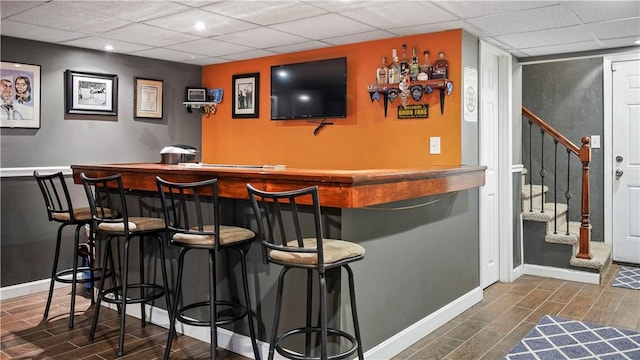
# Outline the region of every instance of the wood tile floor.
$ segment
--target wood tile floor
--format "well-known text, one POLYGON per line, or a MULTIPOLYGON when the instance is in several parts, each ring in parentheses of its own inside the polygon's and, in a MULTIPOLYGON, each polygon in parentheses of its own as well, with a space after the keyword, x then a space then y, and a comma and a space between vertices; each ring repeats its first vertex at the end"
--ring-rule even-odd
MULTIPOLYGON (((606 273, 604 285, 592 285, 524 275, 512 283, 496 283, 485 290, 484 300, 403 351, 392 360, 416 360, 435 359, 458 360, 470 359, 495 360, 500 359, 546 314, 640 331, 640 291, 610 287, 610 283, 620 266, 613 263, 606 273)), ((101 312, 99 327, 94 342, 88 342, 87 336, 93 311, 89 301, 79 296, 74 329, 68 329, 69 288, 55 290, 54 300, 48 321, 41 322, 47 292, 7 300, 0 302, 0 359, 83 359, 100 360, 117 358, 118 329, 119 324, 116 312, 106 309, 101 312)), ((120 359, 131 360, 157 359, 162 358, 166 337, 166 329, 152 325, 141 327, 139 320, 130 317, 127 321, 127 333, 125 341, 126 355, 120 359)), ((171 359, 208 359, 209 344, 182 336, 174 341, 171 359)), ((224 350, 218 350, 218 359, 229 360, 249 360, 243 357, 224 350)))

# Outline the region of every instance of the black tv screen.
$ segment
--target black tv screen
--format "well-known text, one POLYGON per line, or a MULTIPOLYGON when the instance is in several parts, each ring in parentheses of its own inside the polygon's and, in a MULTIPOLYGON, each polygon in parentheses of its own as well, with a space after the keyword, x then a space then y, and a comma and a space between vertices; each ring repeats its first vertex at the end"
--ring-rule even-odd
POLYGON ((346 118, 347 99, 346 92, 347 86, 346 57, 272 66, 271 71, 271 120, 278 120, 332 118, 346 118))

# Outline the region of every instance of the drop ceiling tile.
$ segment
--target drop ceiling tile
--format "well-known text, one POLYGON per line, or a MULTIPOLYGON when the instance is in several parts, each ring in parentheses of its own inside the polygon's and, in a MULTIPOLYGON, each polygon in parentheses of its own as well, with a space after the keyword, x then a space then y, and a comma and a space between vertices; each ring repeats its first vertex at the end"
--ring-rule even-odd
POLYGON ((565 7, 557 5, 505 14, 494 15, 470 19, 466 20, 471 24, 491 35, 501 35, 518 33, 553 28, 575 25, 581 23, 575 15, 565 7))
POLYGON ((634 47, 636 52, 640 53, 640 46, 634 42, 638 40, 637 35, 632 37, 628 37, 615 39, 606 39, 601 41, 607 48, 630 47, 634 47))
POLYGON ((324 47, 331 46, 328 43, 319 41, 309 41, 300 43, 281 46, 265 49, 276 53, 283 54, 303 51, 322 48, 324 47))
POLYGON ((66 6, 74 11, 79 11, 92 14, 99 14, 131 21, 138 22, 167 15, 183 12, 191 9, 191 7, 173 2, 163 1, 102 1, 68 1, 66 6))
POLYGON ((594 50, 603 49, 602 45, 595 41, 587 41, 583 42, 578 42, 558 45, 546 46, 530 48, 519 49, 530 56, 541 56, 559 53, 559 52, 567 54, 568 53, 581 52, 594 50))
POLYGON ((202 9, 249 22, 261 25, 269 25, 316 16, 326 13, 327 11, 311 5, 295 1, 226 1, 216 3, 202 8, 202 9))
POLYGON ((567 1, 563 3, 568 7, 585 23, 589 23, 634 17, 640 17, 640 1, 611 1, 567 1))
POLYGON ((514 48, 520 49, 565 44, 595 40, 592 34, 586 29, 584 25, 578 25, 564 28, 529 32, 525 33, 496 36, 495 38, 514 48))
POLYGON ((9 36, 39 41, 56 43, 79 38, 86 37, 86 34, 55 29, 39 26, 8 20, 3 20, 0 24, 0 33, 4 36, 9 36))
MULTIPOLYGON (((466 23, 460 20, 456 20, 452 21, 448 21, 435 23, 416 25, 410 26, 405 26, 387 29, 387 31, 396 35, 401 36, 411 35, 418 34, 424 34, 443 31, 445 30, 462 28, 466 23)), ((481 30, 477 29, 478 32, 484 34, 481 30)))
POLYGON ((46 3, 46 1, 0 1, 0 12, 2 19, 30 8, 36 6, 41 5, 46 3))
POLYGON ((464 19, 492 15, 502 14, 531 9, 558 4, 560 2, 554 1, 437 1, 436 5, 445 9, 459 17, 464 19))
POLYGON ((326 14, 317 17, 306 19, 293 21, 269 26, 271 28, 316 40, 370 31, 375 30, 371 26, 358 22, 336 14, 326 14))
POLYGON ((395 35, 391 33, 381 30, 375 30, 375 31, 343 36, 324 39, 323 41, 333 45, 341 45, 350 44, 368 41, 395 37, 395 35))
MULTIPOLYGON (((222 58, 212 57, 205 57, 201 58, 184 61, 184 63, 203 66, 224 63, 232 61, 227 59, 222 58)), ((218 84, 213 85, 217 87, 218 84)))
POLYGON ((361 22, 382 29, 393 28, 416 25, 455 20, 456 19, 453 15, 429 2, 403 2, 401 7, 394 3, 378 2, 375 6, 371 6, 359 9, 341 12, 342 15, 361 22), (410 4, 409 8, 406 4, 410 4))
MULTIPOLYGON (((358 9, 364 8, 372 6, 372 2, 359 0, 360 1, 334 1, 336 0, 329 1, 323 0, 319 1, 311 0, 309 1, 303 1, 309 4, 326 10, 332 12, 341 12, 358 9)), ((389 0, 385 2, 398 4, 396 5, 405 7, 406 3, 402 1, 391 1, 389 0)))
POLYGON ((206 37, 220 35, 245 30, 258 26, 253 24, 210 12, 198 9, 191 9, 191 10, 177 14, 162 17, 151 20, 144 21, 145 24, 151 25, 175 31, 192 34, 198 36, 206 37), (193 26, 198 22, 203 22, 207 28, 201 30, 196 30, 193 26))
POLYGON ((265 48, 278 46, 308 41, 308 39, 298 36, 264 27, 262 27, 218 36, 213 39, 257 48, 265 48))
POLYGON ((127 25, 127 21, 106 16, 91 14, 75 11, 67 6, 66 2, 55 3, 49 2, 43 5, 31 8, 27 10, 14 15, 10 19, 31 24, 45 26, 61 30, 92 34, 110 30, 127 25))
POLYGON ((209 38, 206 38, 184 43, 168 46, 169 49, 199 54, 206 56, 221 56, 243 52, 253 50, 253 48, 241 45, 229 43, 209 38))
POLYGON ((140 23, 141 24, 134 24, 111 31, 100 34, 101 37, 118 40, 131 42, 153 46, 166 46, 195 40, 199 37, 179 32, 177 32, 140 23))
POLYGON ((243 60, 252 59, 269 56, 276 55, 277 53, 271 51, 256 49, 257 50, 253 50, 245 52, 227 55, 224 56, 224 58, 229 59, 235 61, 243 60))
POLYGON ((180 62, 196 60, 205 57, 198 54, 191 54, 181 51, 177 51, 164 48, 155 48, 134 52, 128 54, 132 55, 170 61, 180 62))
POLYGON ((96 37, 86 37, 84 38, 63 42, 61 43, 64 45, 73 46, 109 52, 104 49, 104 46, 109 45, 113 46, 115 49, 111 52, 122 53, 127 53, 149 49, 152 47, 145 45, 137 44, 111 39, 96 37))
POLYGON ((584 25, 600 39, 610 39, 635 36, 640 40, 640 18, 631 18, 633 19, 595 23, 584 25))

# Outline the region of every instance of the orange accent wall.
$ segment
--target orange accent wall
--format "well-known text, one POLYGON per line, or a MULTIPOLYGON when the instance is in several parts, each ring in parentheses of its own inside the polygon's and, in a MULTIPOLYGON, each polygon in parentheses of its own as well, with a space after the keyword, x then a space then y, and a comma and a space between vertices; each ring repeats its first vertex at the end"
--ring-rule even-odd
MULTIPOLYGON (((461 64, 462 30, 453 30, 442 32, 393 38, 332 47, 229 63, 203 66, 203 87, 224 89, 223 101, 217 106, 216 114, 202 117, 202 161, 206 163, 262 164, 283 164, 295 168, 346 169, 422 167, 433 165, 461 165, 461 64), (313 133, 316 126, 303 120, 270 121, 270 69, 273 65, 347 56, 347 117, 342 119, 327 119, 335 125, 325 126, 315 137, 313 133), (407 43, 409 56, 413 45, 417 47, 418 55, 428 49, 433 62, 439 51, 444 51, 449 64, 449 78, 454 84, 453 94, 445 97, 444 115, 440 115, 439 90, 423 96, 422 101, 429 104, 429 119, 397 119, 397 110, 401 98, 389 104, 387 118, 384 117, 383 102, 372 102, 366 87, 375 82, 375 73, 383 55, 391 62, 391 49, 396 48, 400 57, 402 43, 407 43), (260 73, 259 96, 259 119, 232 119, 232 74, 260 73), (429 139, 432 135, 441 137, 441 155, 429 155, 429 139)), ((411 99, 408 104, 416 103, 411 99)))

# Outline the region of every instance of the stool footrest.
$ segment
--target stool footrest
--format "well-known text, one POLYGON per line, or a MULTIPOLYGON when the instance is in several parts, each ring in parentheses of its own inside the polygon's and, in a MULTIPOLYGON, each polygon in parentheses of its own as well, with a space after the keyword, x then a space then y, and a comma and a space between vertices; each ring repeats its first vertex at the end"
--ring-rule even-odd
MULTIPOLYGON (((111 276, 113 272, 108 271, 103 275, 102 273, 104 269, 102 268, 78 267, 75 273, 80 273, 86 271, 93 271, 94 274, 93 279, 94 283, 98 281, 104 276, 107 278, 111 276), (101 274, 95 274, 96 272, 101 274)), ((72 267, 68 269, 62 270, 56 273, 55 281, 63 283, 73 283, 73 280, 65 277, 73 274, 74 270, 72 267)), ((86 278, 77 278, 75 283, 86 283, 91 282, 91 278, 86 278)))
MULTIPOLYGON (((298 360, 320 360, 321 358, 319 354, 315 357, 305 355, 298 352, 294 352, 281 346, 285 339, 291 336, 310 333, 316 333, 318 338, 320 337, 321 327, 310 327, 312 328, 303 327, 299 328, 295 328, 281 334, 276 338, 275 345, 275 350, 281 355, 289 359, 298 360)), ((339 329, 329 327, 327 330, 327 337, 333 336, 337 336, 350 342, 351 346, 345 350, 335 354, 328 354, 327 360, 339 360, 347 358, 354 354, 356 352, 358 345, 356 338, 351 334, 339 329)))
MULTIPOLYGON (((245 307, 238 303, 227 301, 216 301, 215 303, 217 311, 217 317, 216 326, 226 325, 237 321, 243 318, 247 315, 247 311, 245 307), (227 309, 218 310, 217 307, 227 307, 227 309)), ((184 306, 179 309, 176 315, 180 322, 194 326, 204 326, 209 327, 211 322, 208 320, 201 320, 186 316, 186 312, 198 308, 211 306, 209 301, 201 301, 184 306)))
MULTIPOLYGON (((164 296, 165 292, 164 288, 160 285, 152 284, 127 284, 128 297, 126 300, 126 304, 132 304, 148 302, 164 296), (140 297, 131 297, 130 290, 136 290, 137 288, 140 292, 140 297)), ((104 290, 100 295, 101 300, 107 302, 107 303, 118 304, 122 302, 121 297, 123 288, 121 285, 104 290)))

